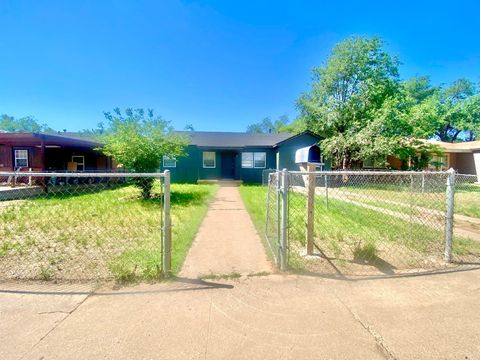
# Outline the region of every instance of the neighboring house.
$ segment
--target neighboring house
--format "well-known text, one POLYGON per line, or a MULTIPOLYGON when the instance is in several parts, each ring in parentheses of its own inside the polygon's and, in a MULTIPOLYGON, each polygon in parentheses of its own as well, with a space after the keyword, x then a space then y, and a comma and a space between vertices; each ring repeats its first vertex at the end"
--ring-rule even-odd
MULTIPOLYGON (((476 141, 453 143, 445 142, 434 140, 420 140, 427 144, 435 145, 444 153, 440 155, 433 154, 428 166, 425 170, 447 170, 452 168, 461 174, 466 174, 477 175, 480 182, 480 141, 476 141)), ((374 170, 387 169, 399 170, 409 165, 394 156, 388 156, 385 161, 378 162, 370 160, 366 160, 358 163, 362 169, 369 169, 374 170)))
POLYGON ((434 156, 431 162, 433 168, 437 164, 441 165, 438 167, 443 170, 451 168, 455 169, 458 173, 465 174, 470 174, 477 175, 480 182, 480 141, 476 141, 452 143, 433 140, 426 140, 430 144, 436 145, 443 150, 444 153, 442 157, 434 156))
POLYGON ((15 170, 26 171, 30 169, 33 171, 62 171, 66 170, 77 171, 89 171, 110 170, 112 167, 112 160, 94 149, 102 145, 90 139, 64 134, 15 133, 0 133, 0 171, 11 171, 15 170))
MULTIPOLYGON (((295 163, 295 153, 298 149, 318 143, 322 139, 309 131, 296 135, 287 133, 273 134, 240 133, 232 132, 202 132, 192 131, 190 132, 179 132, 190 137, 190 142, 186 150, 186 155, 175 159, 164 158, 161 169, 171 171, 172 181, 181 182, 196 182, 200 180, 214 180, 225 179, 240 180, 246 183, 261 183, 263 171, 267 169, 277 169, 300 170, 299 165, 295 163)), ((320 166, 326 169, 331 166, 327 163, 320 166)))

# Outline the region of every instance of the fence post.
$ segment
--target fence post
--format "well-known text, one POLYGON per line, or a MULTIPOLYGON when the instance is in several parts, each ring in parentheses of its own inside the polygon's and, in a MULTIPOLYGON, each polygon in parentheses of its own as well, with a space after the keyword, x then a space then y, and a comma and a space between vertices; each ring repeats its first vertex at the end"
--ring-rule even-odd
POLYGON ((280 255, 280 268, 282 271, 287 269, 287 235, 288 213, 288 173, 287 169, 283 169, 281 173, 282 184, 281 193, 282 212, 281 213, 281 232, 280 255))
POLYGON ((307 255, 313 255, 314 241, 313 242, 314 232, 314 208, 315 186, 316 184, 314 172, 315 170, 315 165, 307 164, 308 179, 308 183, 306 205, 306 249, 307 255))
POLYGON ((448 175, 447 179, 446 196, 446 218, 445 241, 445 252, 444 256, 447 263, 452 261, 453 232, 454 222, 454 208, 455 186, 455 170, 452 168, 447 171, 448 175))
POLYGON ((425 172, 423 169, 422 174, 421 190, 422 193, 426 192, 425 191, 425 172))
POLYGON ((281 240, 282 236, 282 225, 281 221, 282 213, 282 198, 281 194, 282 190, 282 185, 283 173, 277 170, 276 175, 276 194, 277 208, 276 206, 277 214, 276 218, 277 226, 276 228, 277 232, 277 266, 280 266, 280 260, 282 256, 281 254, 282 248, 281 244, 282 244, 281 240))
POLYGON ((171 271, 171 228, 170 205, 170 171, 165 169, 164 176, 164 218, 163 244, 163 255, 162 270, 165 275, 168 275, 171 271))
POLYGON ((328 177, 329 176, 325 175, 325 189, 326 203, 326 207, 328 210, 329 204, 328 187, 328 177))

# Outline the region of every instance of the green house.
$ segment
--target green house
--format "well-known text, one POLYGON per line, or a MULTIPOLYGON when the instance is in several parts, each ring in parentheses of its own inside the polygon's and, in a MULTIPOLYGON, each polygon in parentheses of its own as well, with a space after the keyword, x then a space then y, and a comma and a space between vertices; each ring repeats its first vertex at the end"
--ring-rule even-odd
MULTIPOLYGON (((183 133, 189 137, 190 142, 186 150, 186 155, 175 159, 165 157, 161 166, 161 170, 170 170, 172 182, 196 182, 204 180, 239 180, 245 183, 261 183, 264 171, 270 169, 278 169, 299 170, 299 165, 295 163, 295 154, 298 149, 320 143, 320 137, 308 131, 298 134, 283 133, 279 134, 267 134, 224 132, 211 132, 189 131, 183 133)), ((329 161, 323 161, 319 166, 324 169, 330 169, 329 161)))

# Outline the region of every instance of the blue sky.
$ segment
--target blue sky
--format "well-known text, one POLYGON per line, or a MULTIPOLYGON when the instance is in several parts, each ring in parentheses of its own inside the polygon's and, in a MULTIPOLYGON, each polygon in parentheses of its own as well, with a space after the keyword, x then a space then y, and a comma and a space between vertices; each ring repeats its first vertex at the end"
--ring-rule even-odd
POLYGON ((372 2, 270 1, 42 1, 0 0, 0 112, 19 117, 31 115, 57 129, 75 130, 92 127, 104 119, 102 112, 117 107, 137 107, 152 108, 179 129, 190 123, 197 130, 244 131, 247 125, 268 116, 277 117, 287 113, 292 120, 296 115, 294 103, 302 91, 308 90, 311 69, 323 63, 334 44, 350 35, 379 35, 388 43, 387 49, 402 60, 401 75, 405 78, 415 75, 430 75, 433 83, 447 83, 463 76, 475 81, 480 81, 480 46, 479 25, 480 3, 475 1, 432 1, 372 2))

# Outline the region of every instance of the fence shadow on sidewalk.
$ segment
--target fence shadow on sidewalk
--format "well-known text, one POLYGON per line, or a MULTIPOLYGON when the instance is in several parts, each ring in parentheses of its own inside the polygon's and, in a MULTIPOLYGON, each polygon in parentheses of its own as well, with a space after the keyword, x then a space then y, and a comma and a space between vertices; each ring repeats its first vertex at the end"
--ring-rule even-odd
POLYGON ((112 296, 149 294, 206 290, 215 289, 233 289, 235 285, 196 279, 180 277, 175 277, 174 281, 170 282, 127 284, 116 284, 110 289, 106 290, 101 287, 95 287, 90 284, 69 283, 61 284, 56 284, 45 282, 16 282, 0 283, 0 294, 41 295, 69 296, 76 295, 99 296, 112 296), (154 287, 150 289, 145 287, 154 287))
POLYGON ((328 279, 338 280, 350 282, 356 282, 374 280, 390 279, 390 280, 402 278, 423 277, 428 276, 441 275, 459 273, 480 270, 480 264, 460 264, 456 267, 446 269, 446 268, 441 269, 425 270, 424 271, 418 270, 414 272, 393 273, 386 273, 353 275, 348 273, 344 273, 332 264, 333 266, 333 271, 329 273, 325 272, 318 272, 306 270, 293 270, 289 273, 300 276, 304 276, 328 279))

